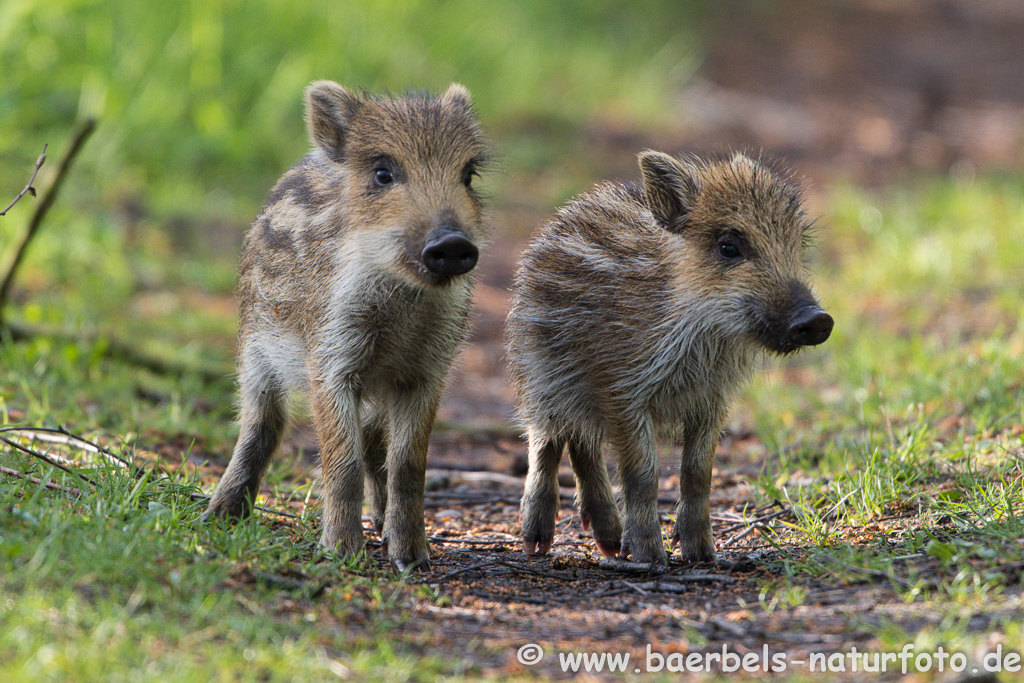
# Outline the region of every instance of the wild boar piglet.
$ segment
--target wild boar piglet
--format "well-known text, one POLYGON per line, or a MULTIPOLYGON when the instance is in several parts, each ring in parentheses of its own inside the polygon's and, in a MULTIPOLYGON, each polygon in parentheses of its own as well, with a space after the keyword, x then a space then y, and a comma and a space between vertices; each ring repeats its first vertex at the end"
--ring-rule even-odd
POLYGON ((355 93, 329 81, 319 81, 307 89, 306 118, 313 150, 279 180, 245 239, 239 275, 239 334, 240 436, 228 466, 204 516, 240 517, 250 512, 262 478, 287 422, 287 394, 296 389, 307 391, 320 449, 323 495, 322 544, 347 556, 361 550, 364 540, 361 518, 365 482, 372 518, 393 563, 400 568, 428 562, 428 546, 424 528, 423 507, 427 443, 449 368, 466 334, 479 247, 488 230, 481 198, 473 183, 489 152, 467 90, 455 84, 440 96, 378 97, 355 93))
POLYGON ((782 355, 828 340, 834 322, 812 295, 803 258, 810 228, 794 185, 765 162, 740 154, 718 160, 680 159, 650 150, 639 155, 642 184, 605 183, 568 203, 538 233, 519 263, 507 325, 508 360, 519 411, 528 435, 529 470, 521 506, 524 547, 527 554, 546 553, 552 545, 558 504, 557 468, 566 449, 576 480, 577 503, 584 527, 592 530, 598 547, 606 555, 632 556, 637 562, 667 562, 657 508, 659 467, 654 438, 665 432, 681 444, 680 488, 673 542, 679 544, 683 561, 708 561, 715 557, 709 505, 713 455, 731 400, 764 352, 782 355), (606 442, 616 454, 624 517, 622 524, 602 454, 606 442))

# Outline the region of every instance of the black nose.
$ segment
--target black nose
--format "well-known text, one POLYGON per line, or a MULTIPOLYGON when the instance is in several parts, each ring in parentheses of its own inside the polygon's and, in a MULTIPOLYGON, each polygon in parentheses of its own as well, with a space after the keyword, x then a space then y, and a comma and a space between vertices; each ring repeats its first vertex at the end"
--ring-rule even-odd
POLYGON ((808 306, 798 311, 791 321, 788 330, 788 337, 791 343, 800 346, 808 346, 821 344, 829 338, 834 324, 833 318, 827 313, 816 306, 808 306))
POLYGON ((438 275, 447 276, 455 276, 467 273, 475 267, 479 254, 478 249, 465 235, 454 232, 443 232, 428 242, 422 252, 422 261, 427 270, 438 275))

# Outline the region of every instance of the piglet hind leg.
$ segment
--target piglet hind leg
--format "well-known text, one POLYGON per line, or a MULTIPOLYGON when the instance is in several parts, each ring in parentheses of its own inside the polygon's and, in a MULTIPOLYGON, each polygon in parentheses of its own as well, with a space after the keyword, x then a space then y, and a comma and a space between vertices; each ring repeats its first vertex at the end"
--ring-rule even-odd
POLYGON ((619 454, 619 472, 625 511, 625 525, 620 552, 621 558, 630 557, 637 563, 667 564, 667 557, 657 507, 658 481, 659 471, 652 430, 648 424, 643 423, 632 428, 624 428, 612 435, 612 443, 619 454))
POLYGON ((568 443, 568 453, 576 481, 576 498, 584 530, 591 529, 598 548, 604 556, 613 557, 619 554, 621 549, 622 528, 606 466, 601 451, 600 442, 592 442, 579 438, 571 438, 568 443))
POLYGON ((208 507, 201 517, 201 523, 214 518, 241 518, 250 514, 259 490, 260 482, 279 443, 286 424, 286 408, 284 398, 280 390, 272 386, 263 378, 246 380, 243 372, 241 393, 240 434, 228 466, 213 495, 208 507))
POLYGON ((388 494, 387 488, 388 482, 386 457, 387 453, 387 440, 385 427, 375 415, 370 421, 364 421, 362 440, 364 452, 365 482, 371 517, 378 535, 383 533, 388 494))
POLYGON ((565 444, 565 439, 558 437, 550 437, 536 428, 530 428, 528 432, 528 450, 529 468, 521 504, 521 512, 524 552, 529 556, 546 554, 552 546, 559 503, 558 470, 565 444))

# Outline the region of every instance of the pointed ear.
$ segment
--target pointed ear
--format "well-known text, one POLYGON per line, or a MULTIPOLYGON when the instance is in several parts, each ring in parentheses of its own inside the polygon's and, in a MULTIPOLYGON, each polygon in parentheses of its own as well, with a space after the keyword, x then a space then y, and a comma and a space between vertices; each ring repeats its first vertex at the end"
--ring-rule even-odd
POLYGON ((306 118, 308 134, 312 143, 324 150, 328 157, 337 162, 341 162, 344 157, 344 147, 352 119, 359 111, 363 105, 363 99, 332 81, 323 80, 312 83, 306 90, 306 118))
POLYGON ((695 169, 691 166, 682 164, 667 154, 648 150, 638 155, 645 195, 649 206, 656 219, 667 229, 674 232, 681 231, 687 224, 691 209, 700 191, 695 169))
POLYGON ((443 104, 453 106, 458 106, 468 110, 473 106, 472 98, 468 90, 460 84, 456 83, 452 83, 444 93, 439 97, 439 101, 443 104))

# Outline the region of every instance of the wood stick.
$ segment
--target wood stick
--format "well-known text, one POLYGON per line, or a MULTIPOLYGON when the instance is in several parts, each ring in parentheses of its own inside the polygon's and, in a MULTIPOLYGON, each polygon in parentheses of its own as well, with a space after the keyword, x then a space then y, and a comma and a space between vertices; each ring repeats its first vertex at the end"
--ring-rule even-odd
POLYGON ((34 198, 36 195, 36 190, 34 186, 35 179, 41 167, 44 163, 46 159, 46 153, 48 143, 44 145, 43 150, 36 162, 34 170, 28 183, 25 187, 3 211, 0 211, 0 216, 4 216, 26 193, 31 194, 34 198))
POLYGON ((53 181, 36 207, 20 243, 16 247, 0 282, 0 329, 4 323, 3 316, 13 280, 28 248, 46 215, 54 203, 67 172, 76 156, 95 127, 96 123, 95 119, 90 118, 83 123, 75 135, 68 150, 60 161, 53 181))

